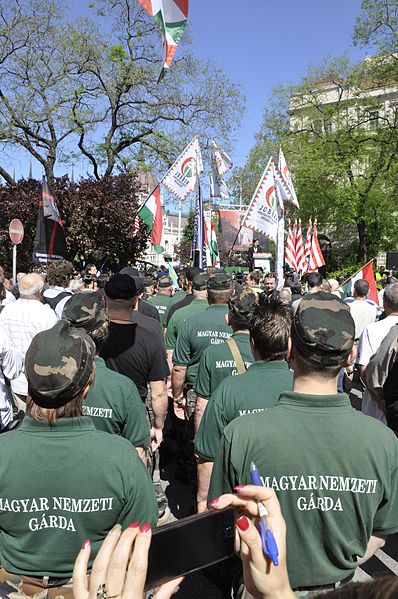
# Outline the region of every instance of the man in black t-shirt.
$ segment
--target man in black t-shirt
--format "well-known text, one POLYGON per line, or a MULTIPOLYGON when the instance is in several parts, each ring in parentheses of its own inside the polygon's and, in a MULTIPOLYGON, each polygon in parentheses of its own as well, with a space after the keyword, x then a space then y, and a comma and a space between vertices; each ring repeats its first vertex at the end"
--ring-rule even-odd
POLYGON ((148 384, 150 389, 154 421, 151 430, 152 448, 155 449, 162 443, 164 422, 167 410, 167 404, 166 379, 169 375, 163 332, 160 323, 134 310, 136 299, 136 286, 133 278, 125 274, 117 274, 110 278, 105 287, 105 295, 110 323, 108 337, 101 349, 100 355, 105 361, 108 367, 130 378, 136 385, 142 399, 145 403, 148 392, 148 384))

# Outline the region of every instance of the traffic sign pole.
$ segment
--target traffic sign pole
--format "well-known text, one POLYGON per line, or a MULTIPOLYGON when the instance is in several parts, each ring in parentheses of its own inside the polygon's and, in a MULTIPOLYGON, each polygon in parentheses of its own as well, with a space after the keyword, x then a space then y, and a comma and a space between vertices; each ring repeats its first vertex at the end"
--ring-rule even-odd
POLYGON ((13 284, 16 285, 17 283, 16 275, 17 271, 17 244, 14 244, 13 247, 13 284))

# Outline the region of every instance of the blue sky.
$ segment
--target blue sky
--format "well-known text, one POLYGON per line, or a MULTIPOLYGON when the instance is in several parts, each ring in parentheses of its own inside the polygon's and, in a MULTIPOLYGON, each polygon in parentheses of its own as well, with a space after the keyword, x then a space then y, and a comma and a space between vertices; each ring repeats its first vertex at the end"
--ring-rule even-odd
MULTIPOLYGON (((198 57, 215 61, 242 89, 247 98, 247 110, 243 117, 237 140, 231 155, 236 166, 243 166, 254 141, 254 135, 261 125, 263 110, 274 86, 279 83, 298 82, 311 65, 316 65, 329 54, 340 55, 346 52, 353 61, 363 56, 363 52, 352 46, 352 31, 360 11, 361 0, 285 0, 279 3, 269 0, 190 0, 189 22, 195 53, 198 57)), ((7 165, 12 173, 14 165, 17 176, 27 176, 29 161, 19 152, 13 156, 13 166, 7 165)), ((88 13, 89 0, 71 0, 71 11, 88 13)), ((33 161, 33 176, 39 178, 42 173, 40 165, 33 161)), ((55 174, 61 174, 69 169, 59 164, 55 174)), ((79 166, 74 172, 79 174, 79 166)), ((172 71, 167 75, 172 76, 172 71)))

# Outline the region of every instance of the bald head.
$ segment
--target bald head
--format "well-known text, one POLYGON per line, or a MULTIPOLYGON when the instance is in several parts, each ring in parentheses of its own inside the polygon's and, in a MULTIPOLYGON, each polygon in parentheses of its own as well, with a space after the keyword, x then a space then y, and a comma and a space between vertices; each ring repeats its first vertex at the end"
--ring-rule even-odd
POLYGON ((385 287, 383 298, 383 302, 385 310, 387 315, 393 313, 398 313, 398 283, 391 283, 385 287))
POLYGON ((23 276, 20 280, 18 285, 21 299, 40 299, 41 293, 43 289, 44 283, 43 279, 40 275, 35 273, 31 273, 23 276))

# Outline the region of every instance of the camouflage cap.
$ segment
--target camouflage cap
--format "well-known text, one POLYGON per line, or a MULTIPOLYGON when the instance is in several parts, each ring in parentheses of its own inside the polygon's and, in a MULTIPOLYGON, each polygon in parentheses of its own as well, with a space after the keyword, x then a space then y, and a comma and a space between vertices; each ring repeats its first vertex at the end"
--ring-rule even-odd
POLYGON ((70 322, 60 319, 54 327, 37 334, 33 339, 25 357, 25 373, 28 380, 28 392, 35 404, 48 409, 61 407, 77 397, 85 387, 93 370, 93 362, 96 352, 95 344, 83 330, 71 327, 70 322))
POLYGON ((88 332, 98 329, 104 323, 108 321, 108 319, 103 298, 98 293, 76 293, 66 304, 63 311, 62 318, 68 321, 72 326, 86 330, 88 332))
POLYGON ((231 276, 224 272, 217 272, 209 277, 207 285, 208 289, 215 290, 215 291, 222 290, 228 290, 232 289, 232 285, 233 281, 231 276))
POLYGON ((326 366, 337 366, 342 365, 351 352, 355 336, 355 325, 348 306, 333 294, 321 291, 311 294, 307 294, 299 303, 292 325, 292 342, 297 349, 308 361, 326 366))
POLYGON ((144 277, 143 280, 144 287, 149 287, 154 285, 155 284, 155 280, 153 278, 149 277, 144 277))
POLYGON ((250 289, 243 288, 240 286, 236 285, 232 295, 228 303, 229 311, 232 317, 242 322, 247 322, 249 325, 249 320, 257 301, 257 295, 250 291, 250 289))
POLYGON ((168 288, 172 286, 172 282, 169 276, 165 275, 167 276, 162 276, 158 281, 158 288, 164 288, 162 289, 168 288))
POLYGON ((207 285, 209 277, 210 276, 205 273, 198 273, 200 274, 196 274, 193 280, 192 284, 193 290, 202 291, 207 289, 207 285))

